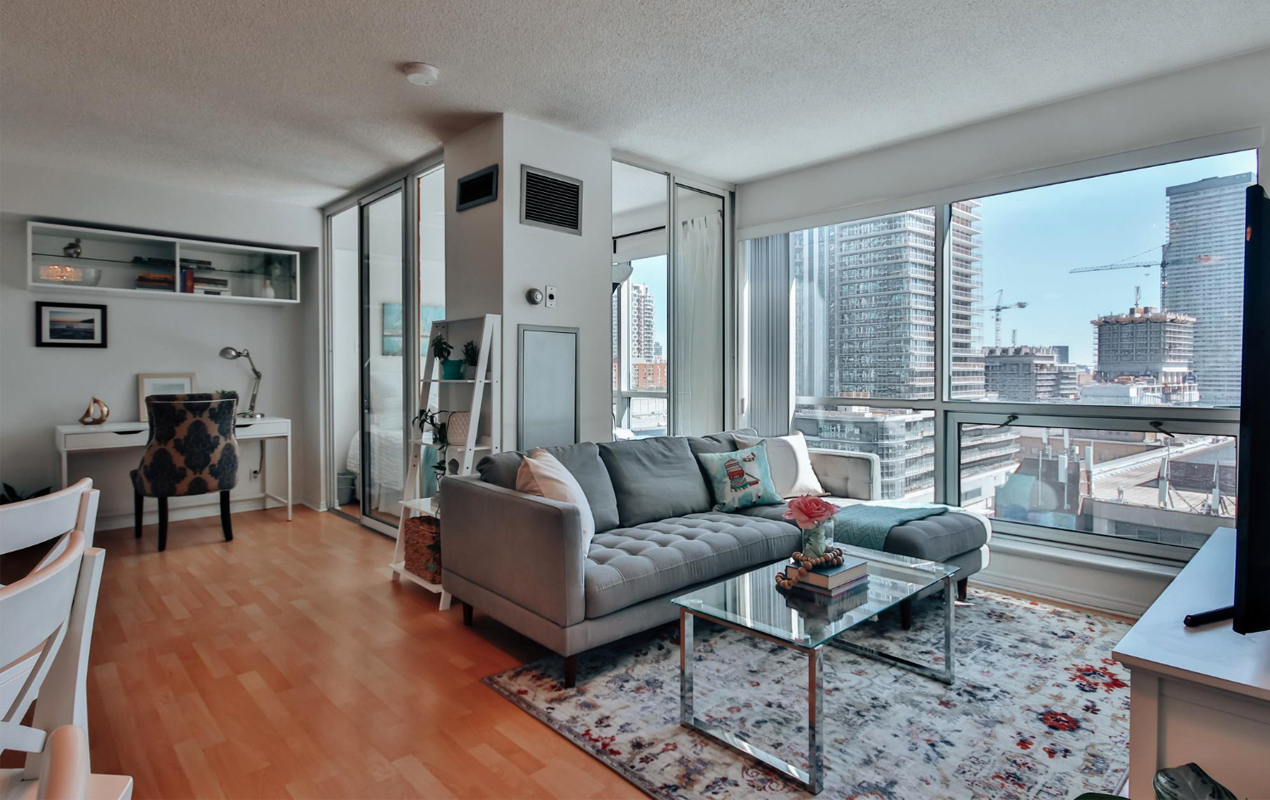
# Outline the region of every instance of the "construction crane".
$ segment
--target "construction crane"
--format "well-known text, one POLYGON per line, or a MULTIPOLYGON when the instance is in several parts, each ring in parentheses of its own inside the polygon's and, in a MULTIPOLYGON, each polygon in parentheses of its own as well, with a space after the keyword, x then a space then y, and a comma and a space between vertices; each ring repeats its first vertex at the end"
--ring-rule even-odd
POLYGON ((997 296, 996 305, 988 309, 994 314, 995 326, 994 347, 1000 347, 1001 329, 1001 313, 1006 310, 1017 308, 1027 308, 1027 301, 1020 301, 1010 304, 1002 305, 1002 298, 1004 289, 997 291, 997 296))
MULTIPOLYGON (((1070 270, 1068 274, 1072 274, 1129 269, 1149 269, 1157 267, 1160 269, 1160 285, 1163 289, 1167 284, 1167 253, 1168 243, 1158 246, 1161 253, 1160 259, 1156 261, 1124 261, 1100 265, 1075 268, 1070 270)), ((1150 250, 1137 254, 1142 255, 1150 250)), ((1150 248, 1154 250, 1158 248, 1150 248)))

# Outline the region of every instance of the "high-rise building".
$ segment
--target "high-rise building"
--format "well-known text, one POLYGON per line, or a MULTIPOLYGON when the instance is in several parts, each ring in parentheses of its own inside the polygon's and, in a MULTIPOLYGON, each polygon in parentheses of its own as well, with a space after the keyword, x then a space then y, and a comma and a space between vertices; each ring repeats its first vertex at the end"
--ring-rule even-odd
MULTIPOLYGON (((798 331, 794 368, 797 395, 903 399, 930 398, 934 395, 935 283, 935 210, 927 208, 802 231, 790 235, 791 264, 796 290, 794 314, 798 331)), ((951 390, 954 398, 971 399, 985 395, 981 334, 982 271, 979 254, 977 200, 954 203, 951 227, 951 315, 951 390)))
POLYGON ((1168 187, 1168 241, 1161 273, 1163 309, 1195 318, 1193 369, 1203 404, 1235 405, 1239 404, 1241 373, 1244 230, 1244 191, 1254 180, 1250 172, 1168 187))
POLYGON ((632 283, 630 289, 630 359, 635 360, 649 360, 654 357, 657 346, 655 339, 655 299, 648 285, 636 283, 632 283))
MULTIPOLYGON (((796 332, 792 367, 796 395, 807 397, 929 399, 935 396, 935 212, 928 208, 801 231, 789 235, 790 265, 795 288, 793 311, 796 332)), ((876 453, 882 463, 882 497, 918 499, 934 496, 934 428, 932 412, 855 407, 844 405, 796 407, 792 428, 803 431, 815 446, 876 453)), ((954 203, 950 228, 950 380, 952 396, 961 399, 981 398, 986 393, 982 347, 982 290, 977 201, 954 203)), ((963 434, 961 449, 974 464, 964 474, 994 473, 1011 467, 1013 432, 975 429, 963 434)))
POLYGON ((1097 349, 1096 381, 1111 383, 1126 379, 1158 384, 1161 401, 1167 404, 1194 404, 1206 391, 1201 383, 1196 394, 1196 380, 1192 368, 1196 318, 1174 311, 1159 311, 1149 307, 1135 306, 1125 314, 1101 316, 1092 321, 1096 331, 1097 349))
POLYGON ((1058 402, 1075 400, 1079 395, 1078 378, 1079 367, 1060 361, 1055 347, 1012 346, 1008 347, 988 347, 984 351, 986 390, 989 396, 994 395, 1002 401, 1033 402, 1041 401, 1058 402))

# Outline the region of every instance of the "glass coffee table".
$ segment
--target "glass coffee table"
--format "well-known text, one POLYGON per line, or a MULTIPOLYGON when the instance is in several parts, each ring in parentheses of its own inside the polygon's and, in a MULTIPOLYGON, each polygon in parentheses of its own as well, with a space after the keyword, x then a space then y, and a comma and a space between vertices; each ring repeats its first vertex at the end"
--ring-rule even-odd
POLYGON ((848 556, 867 561, 869 577, 866 584, 837 598, 822 598, 803 591, 779 592, 775 584, 775 575, 789 564, 788 559, 698 589, 672 600, 680 609, 680 718, 682 724, 789 776, 815 794, 821 790, 823 773, 823 722, 822 718, 823 648, 825 644, 875 658, 951 685, 954 680, 954 578, 959 568, 930 561, 836 544, 848 556), (808 657, 808 767, 806 771, 696 717, 693 704, 693 620, 698 616, 802 653, 808 657), (840 635, 942 581, 944 605, 944 663, 933 666, 838 639, 840 635))

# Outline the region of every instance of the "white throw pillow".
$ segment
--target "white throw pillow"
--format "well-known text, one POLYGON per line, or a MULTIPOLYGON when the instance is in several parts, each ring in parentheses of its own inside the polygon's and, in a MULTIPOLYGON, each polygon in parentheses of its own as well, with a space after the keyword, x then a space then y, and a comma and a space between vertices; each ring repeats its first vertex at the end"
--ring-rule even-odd
POLYGON ((536 448, 523 458, 516 477, 516 491, 575 505, 579 508, 583 538, 583 557, 588 552, 590 543, 595 531, 594 518, 588 501, 579 483, 559 460, 542 448, 536 448))
POLYGON ((734 434, 737 446, 742 449, 752 447, 763 441, 767 442, 767 454, 770 472, 777 494, 784 498, 808 495, 823 496, 827 494, 821 485, 813 469, 804 435, 799 433, 783 437, 752 437, 734 434))

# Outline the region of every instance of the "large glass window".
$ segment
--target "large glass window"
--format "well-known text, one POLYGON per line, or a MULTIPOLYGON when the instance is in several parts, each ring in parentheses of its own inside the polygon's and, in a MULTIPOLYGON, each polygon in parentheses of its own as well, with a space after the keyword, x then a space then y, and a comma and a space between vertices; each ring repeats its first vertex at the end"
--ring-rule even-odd
POLYGON ((787 303, 789 342, 751 343, 769 357, 748 362, 749 396, 780 407, 778 414, 751 411, 763 434, 784 433, 785 420, 817 447, 872 453, 879 459, 882 499, 956 502, 992 517, 995 531, 1165 556, 1199 546, 1215 528, 1233 524, 1237 424, 1242 356, 1244 189, 1256 180, 1257 151, 1242 151, 968 199, 749 240, 740 247, 750 314, 770 336, 783 337, 787 303), (792 407, 782 406, 779 388, 791 384, 792 407))
POLYGON ((985 383, 974 399, 1011 402, 1078 403, 1106 405, 1238 406, 1241 373, 1244 189, 1256 180, 1256 151, 1246 151, 1123 172, 971 200, 953 207, 973 206, 978 228, 965 228, 953 217, 953 258, 975 258, 987 292, 971 314, 993 328, 983 352, 985 383))
MULTIPOLYGON (((794 332, 793 378, 798 397, 933 399, 935 374, 935 209, 927 208, 794 232, 789 235, 790 266, 794 297, 792 324, 794 332)), ((979 298, 974 265, 968 262, 962 281, 965 324, 954 330, 954 338, 970 347, 976 340, 974 327, 969 323, 972 304, 979 298)))
POLYGON ((960 485, 960 504, 1000 520, 1137 541, 1198 548, 1217 527, 1234 526, 1236 483, 1236 438, 1222 435, 1174 434, 1135 430, 1100 430, 1068 427, 963 424, 958 425, 960 485))

